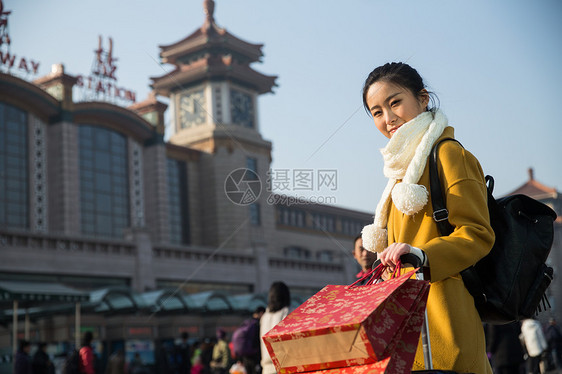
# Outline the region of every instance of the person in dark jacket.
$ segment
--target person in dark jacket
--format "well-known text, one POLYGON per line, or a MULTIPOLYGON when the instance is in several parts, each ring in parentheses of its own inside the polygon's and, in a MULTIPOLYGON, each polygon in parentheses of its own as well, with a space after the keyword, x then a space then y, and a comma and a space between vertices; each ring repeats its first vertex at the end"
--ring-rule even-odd
POLYGON ((51 374, 55 372, 53 363, 51 361, 49 356, 46 352, 47 343, 39 343, 37 352, 33 355, 32 366, 33 374, 51 374))
POLYGON ((175 360, 177 367, 177 374, 191 374, 191 358, 192 354, 191 350, 191 346, 188 341, 189 335, 186 331, 181 334, 181 343, 175 347, 175 360))
POLYGON ((549 326, 546 328, 545 335, 548 345, 549 351, 552 357, 553 364, 554 364, 556 369, 558 370, 562 369, 562 333, 554 318, 549 318, 549 326))
POLYGON ((505 325, 488 325, 487 340, 487 349, 492 355, 492 365, 496 374, 518 374, 520 371, 520 367, 524 361, 523 351, 519 337, 521 332, 519 322, 513 322, 505 325))
POLYGON ((20 340, 19 348, 16 354, 15 359, 14 374, 32 374, 32 368, 31 359, 29 354, 31 347, 30 342, 26 340, 20 340))

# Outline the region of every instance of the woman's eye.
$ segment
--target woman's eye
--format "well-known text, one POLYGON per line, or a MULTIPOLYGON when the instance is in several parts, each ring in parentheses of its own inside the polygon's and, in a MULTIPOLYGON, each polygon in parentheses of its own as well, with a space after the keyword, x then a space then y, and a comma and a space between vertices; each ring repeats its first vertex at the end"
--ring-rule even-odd
POLYGON ((390 105, 392 106, 395 106, 399 104, 401 100, 396 100, 392 102, 391 103, 390 105))
POLYGON ((373 117, 375 117, 381 114, 381 111, 376 111, 372 113, 373 117))

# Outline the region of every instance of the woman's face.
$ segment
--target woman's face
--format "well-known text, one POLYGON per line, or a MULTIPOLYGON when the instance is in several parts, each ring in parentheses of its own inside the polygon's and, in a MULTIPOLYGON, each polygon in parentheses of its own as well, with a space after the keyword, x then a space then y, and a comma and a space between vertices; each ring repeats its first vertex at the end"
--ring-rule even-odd
POLYGON ((368 88, 366 101, 369 109, 373 117, 377 129, 385 136, 390 139, 397 129, 423 112, 427 106, 429 99, 429 95, 424 90, 417 97, 408 89, 390 82, 382 81, 377 81, 368 88))

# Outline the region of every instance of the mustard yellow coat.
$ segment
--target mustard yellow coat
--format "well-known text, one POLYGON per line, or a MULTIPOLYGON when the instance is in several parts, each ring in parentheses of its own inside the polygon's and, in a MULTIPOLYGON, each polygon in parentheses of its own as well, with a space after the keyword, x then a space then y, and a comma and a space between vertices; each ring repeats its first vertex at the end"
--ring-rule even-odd
MULTIPOLYGON (((432 216, 431 196, 427 205, 419 212, 413 216, 407 216, 391 206, 388 221, 389 244, 397 242, 410 244, 423 250, 428 255, 431 286, 427 306, 431 347, 434 368, 452 370, 462 373, 470 373, 493 374, 485 352, 485 339, 481 320, 475 308, 473 299, 466 289, 459 274, 460 271, 475 263, 489 252, 494 242, 495 237, 489 223, 489 216, 487 208, 487 196, 484 176, 478 160, 456 142, 450 141, 440 145, 438 161, 439 174, 443 190, 446 196, 446 205, 449 211, 449 222, 456 228, 450 236, 441 237, 432 216)), ((420 341, 412 370, 424 370, 423 353, 420 341)), ((429 170, 427 164, 419 183, 429 190, 429 170)), ((447 127, 441 137, 454 137, 454 131, 452 127, 447 127)))

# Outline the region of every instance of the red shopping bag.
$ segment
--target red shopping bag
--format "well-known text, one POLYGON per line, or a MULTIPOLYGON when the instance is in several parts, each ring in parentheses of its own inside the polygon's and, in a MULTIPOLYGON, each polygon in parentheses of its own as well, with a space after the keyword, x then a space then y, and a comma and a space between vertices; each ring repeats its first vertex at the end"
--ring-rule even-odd
POLYGON ((374 285, 356 287, 333 285, 326 286, 289 315, 263 337, 267 349, 278 372, 284 374, 372 364, 391 356, 392 352, 399 350, 411 351, 411 355, 406 355, 408 370, 410 370, 413 361, 423 319, 417 319, 415 312, 418 308, 425 308, 429 286, 429 282, 410 279, 414 271, 374 285), (409 329, 417 330, 418 335, 410 337, 406 340, 401 336, 409 329))
POLYGON ((404 374, 410 374, 415 356, 425 312, 427 295, 429 288, 427 288, 425 296, 421 295, 422 299, 408 319, 403 328, 395 340, 396 344, 391 345, 389 356, 373 364, 357 365, 339 368, 308 372, 305 374, 404 374))

